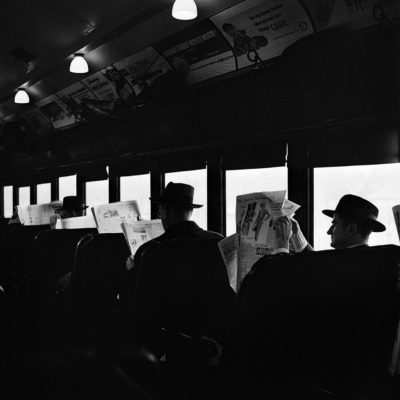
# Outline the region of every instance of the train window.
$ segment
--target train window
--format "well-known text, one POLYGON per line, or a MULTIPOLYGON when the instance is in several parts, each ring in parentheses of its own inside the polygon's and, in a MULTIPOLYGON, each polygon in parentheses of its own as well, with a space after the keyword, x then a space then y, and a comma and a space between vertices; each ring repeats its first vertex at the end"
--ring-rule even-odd
POLYGON ((400 163, 392 164, 370 165, 337 167, 314 168, 314 246, 316 250, 330 249, 330 238, 326 233, 330 226, 330 219, 321 213, 322 209, 334 209, 341 196, 351 193, 366 198, 375 204, 379 209, 379 219, 387 228, 385 232, 379 233, 372 233, 369 242, 370 245, 378 245, 391 243, 395 244, 399 243, 392 210, 393 205, 400 204, 400 182, 398 178, 400 175, 400 163))
POLYGON ((138 202, 142 218, 146 219, 150 219, 150 199, 149 201, 150 193, 150 174, 141 174, 143 175, 124 176, 120 178, 120 201, 131 200, 137 200, 138 202))
POLYGON ((41 204, 50 202, 51 200, 51 183, 45 183, 41 184, 38 184, 37 187, 37 204, 41 204))
POLYGON ((62 200, 66 196, 72 196, 76 195, 77 187, 77 182, 76 173, 75 175, 65 176, 59 178, 59 199, 62 200))
POLYGON ((99 180, 86 182, 86 204, 90 207, 101 204, 105 204, 109 203, 108 180, 109 179, 99 180))
POLYGON ((287 167, 281 166, 283 167, 262 168, 235 170, 226 170, 226 235, 230 235, 236 232, 235 214, 236 206, 236 196, 248 193, 266 191, 287 190, 287 167))
POLYGON ((30 205, 30 187, 28 186, 24 187, 20 187, 18 190, 20 191, 18 192, 19 198, 19 205, 23 206, 30 205))
POLYGON ((191 184, 195 189, 194 196, 194 200, 193 200, 195 204, 201 204, 204 206, 202 208, 194 209, 192 219, 194 221, 201 227, 204 229, 207 229, 207 169, 200 169, 196 170, 186 171, 173 172, 165 174, 165 183, 166 185, 170 182, 191 184))
POLYGON ((11 218, 11 217, 13 213, 13 187, 11 186, 6 186, 3 188, 4 200, 4 217, 7 218, 11 218))

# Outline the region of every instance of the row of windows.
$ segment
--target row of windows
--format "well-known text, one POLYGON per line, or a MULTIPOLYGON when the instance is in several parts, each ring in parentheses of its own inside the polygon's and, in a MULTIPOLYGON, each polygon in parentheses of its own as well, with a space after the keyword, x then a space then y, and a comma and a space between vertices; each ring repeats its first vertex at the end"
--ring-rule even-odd
MULTIPOLYGON (((379 218, 387 227, 386 232, 371 235, 370 245, 375 245, 391 243, 398 244, 398 238, 392 211, 393 206, 400 203, 400 164, 384 164, 379 165, 314 168, 314 246, 317 250, 328 249, 330 245, 330 238, 326 233, 330 225, 330 219, 321 213, 321 209, 334 209, 341 196, 347 193, 357 194, 368 199, 378 206, 380 213, 379 218)), ((288 175, 286 167, 267 168, 226 171, 226 234, 229 235, 235 232, 235 207, 237 195, 254 192, 288 189, 288 175)), ((165 174, 165 185, 172 181, 188 183, 195 187, 194 203, 203 204, 202 208, 194 210, 193 219, 202 227, 207 227, 207 173, 206 169, 190 171, 184 171, 165 174)), ((143 218, 150 219, 150 174, 127 176, 120 178, 120 201, 135 199, 138 201, 143 218)), ((86 204, 90 206, 108 203, 109 199, 108 180, 86 182, 86 204)), ((59 178, 59 198, 69 195, 76 195, 77 188, 76 175, 59 178)), ((37 204, 50 202, 51 194, 51 183, 37 184, 37 204)), ((13 193, 12 186, 5 186, 4 191, 4 217, 11 217, 13 210, 13 193)), ((19 187, 19 205, 26 205, 30 204, 30 187, 19 187)))

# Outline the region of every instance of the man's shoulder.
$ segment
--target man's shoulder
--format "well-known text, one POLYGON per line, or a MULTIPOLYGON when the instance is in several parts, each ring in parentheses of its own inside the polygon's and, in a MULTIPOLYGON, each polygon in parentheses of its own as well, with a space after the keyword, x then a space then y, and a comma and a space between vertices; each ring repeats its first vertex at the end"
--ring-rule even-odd
POLYGON ((206 238, 222 239, 225 237, 219 233, 213 231, 209 231, 207 230, 201 229, 200 234, 200 236, 206 238))

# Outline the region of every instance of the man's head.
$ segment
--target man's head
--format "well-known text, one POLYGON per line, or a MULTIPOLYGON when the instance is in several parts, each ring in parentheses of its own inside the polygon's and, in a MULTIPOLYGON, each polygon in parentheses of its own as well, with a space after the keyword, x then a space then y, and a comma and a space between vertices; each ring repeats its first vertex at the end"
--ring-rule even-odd
POLYGON ((76 196, 68 196, 64 197, 63 202, 61 213, 61 217, 64 218, 70 218, 74 217, 83 216, 85 209, 89 207, 85 205, 84 205, 80 199, 76 196))
POLYGON ((331 236, 331 246, 336 249, 340 249, 362 244, 367 244, 371 232, 381 232, 386 229, 384 225, 377 220, 379 212, 378 208, 367 200, 355 195, 348 194, 341 198, 335 210, 322 210, 324 214, 332 218, 332 224, 327 234, 331 236))
POLYGON ((199 208, 203 205, 193 204, 194 188, 190 185, 170 182, 165 189, 161 198, 151 198, 150 200, 159 204, 159 213, 164 229, 168 229, 171 226, 179 222, 190 220, 194 208, 199 208))

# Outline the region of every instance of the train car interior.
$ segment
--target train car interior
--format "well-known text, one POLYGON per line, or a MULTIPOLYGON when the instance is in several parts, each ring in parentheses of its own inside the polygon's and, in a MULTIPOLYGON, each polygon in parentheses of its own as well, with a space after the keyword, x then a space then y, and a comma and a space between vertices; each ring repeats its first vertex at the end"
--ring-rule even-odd
MULTIPOLYGON (((229 399, 391 400, 400 398, 400 1, 397 0, 61 0, 0 1, 0 330, 0 389, 6 399, 229 399), (162 219, 166 233, 164 201, 173 182, 193 185, 191 219, 214 236, 197 238, 178 237, 141 246, 133 269, 126 261, 133 257, 122 231, 102 233, 97 225, 59 229, 21 219, 21 210, 75 196, 82 200, 84 217, 91 218, 93 207, 136 200, 139 221, 162 219), (261 250, 246 272, 232 280, 217 247, 222 237, 235 237, 235 246, 247 248, 242 238, 248 210, 240 216, 238 195, 280 192, 285 203, 295 205, 295 222, 290 221, 291 237, 301 231, 307 250, 285 256, 261 250), (326 209, 334 209, 347 193, 368 199, 379 208, 373 217, 385 225, 384 233, 373 229, 368 246, 355 250, 335 246, 326 209), (146 269, 144 260, 155 267, 146 269)), ((257 214, 261 223, 271 216, 254 202, 251 218, 257 214)), ((249 250, 237 255, 236 269, 247 265, 249 250)), ((251 225, 252 241, 266 233, 251 225)))

